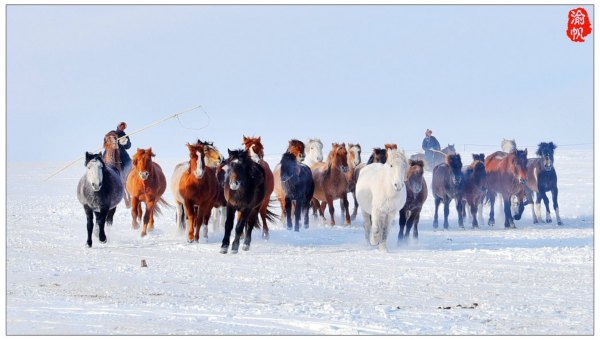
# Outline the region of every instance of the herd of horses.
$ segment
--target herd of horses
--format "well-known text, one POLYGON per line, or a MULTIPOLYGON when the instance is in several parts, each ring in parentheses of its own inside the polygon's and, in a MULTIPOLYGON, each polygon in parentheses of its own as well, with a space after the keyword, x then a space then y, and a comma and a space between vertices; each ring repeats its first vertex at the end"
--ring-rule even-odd
MULTIPOLYGON (((472 163, 464 166, 452 144, 438 152, 443 157, 428 165, 420 153, 408 157, 394 144, 385 144, 383 148, 374 148, 367 162, 362 162, 360 144, 333 143, 327 158, 323 158, 323 143, 318 139, 311 139, 306 143, 293 138, 273 171, 264 159, 264 148, 260 137, 244 137, 242 141, 243 148, 229 150, 226 159, 212 143, 200 140, 188 145, 189 159, 176 165, 170 184, 175 203, 177 228, 187 231, 187 242, 198 242, 201 235, 207 241, 209 220, 213 221, 214 229, 225 228, 220 253, 237 253, 243 238, 242 250, 249 250, 253 228, 262 228, 262 239, 269 239, 268 223, 274 223, 279 217, 273 211, 273 204, 280 203, 282 219, 289 230, 299 231, 302 218, 304 229, 309 227, 309 210, 327 224, 325 213, 327 207, 331 225, 336 225, 334 201, 339 199, 345 226, 355 219, 359 205, 363 214, 365 237, 367 242, 384 250, 393 219, 399 217, 398 243, 408 239, 412 230, 413 238, 417 239, 420 213, 430 191, 434 198, 435 208, 433 227, 438 229, 438 207, 443 202, 443 227, 447 230, 450 202, 455 201, 459 226, 464 228, 464 220, 470 213, 473 229, 483 223, 482 206, 488 202, 490 206, 488 226, 494 226, 494 201, 501 196, 505 228, 515 228, 514 220, 520 219, 525 206, 531 204, 534 223, 541 221, 540 207, 542 199, 546 206, 546 223, 552 222, 546 191, 551 191, 557 223, 562 225, 557 200, 557 178, 554 166, 554 151, 556 147, 552 142, 539 144, 535 158, 527 158, 527 149, 517 150, 515 140, 502 140, 502 150, 488 155, 474 153, 472 163), (431 189, 427 185, 424 175, 427 170, 432 172, 431 189), (348 193, 352 193, 354 205, 351 214, 348 193), (230 238, 235 223, 235 235, 230 245, 230 238), (274 192, 276 200, 270 199, 274 192)), ((105 155, 86 153, 85 159, 86 173, 79 182, 77 196, 84 208, 87 219, 87 245, 91 248, 95 214, 99 241, 106 242, 105 224, 111 224, 118 204, 123 198, 127 208, 131 208, 132 227, 137 230, 142 222, 142 237, 154 228, 154 214, 171 205, 162 198, 168 184, 161 168, 155 161, 152 149, 137 149, 130 166, 121 164, 116 134, 109 132, 104 139, 105 155), (142 214, 142 202, 146 210, 142 214)))

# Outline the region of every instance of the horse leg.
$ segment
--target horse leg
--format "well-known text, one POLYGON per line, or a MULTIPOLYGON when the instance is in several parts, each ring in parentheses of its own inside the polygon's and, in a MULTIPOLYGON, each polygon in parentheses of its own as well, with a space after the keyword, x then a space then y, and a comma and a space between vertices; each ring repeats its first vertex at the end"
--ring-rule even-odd
MULTIPOLYGON (((340 198, 340 202, 339 200, 341 214, 343 217, 346 208, 343 203, 343 200, 341 196, 340 198)), ((348 195, 346 194, 345 194, 346 196, 348 195)))
POLYGON ((247 220, 245 227, 245 234, 244 243, 242 247, 243 252, 244 251, 248 251, 250 249, 251 239, 251 235, 254 228, 256 224, 258 217, 258 216, 251 213, 251 215, 247 220))
MULTIPOLYGON (((244 227, 246 226, 248 212, 241 212, 240 217, 237 222, 235 229, 235 233, 234 240, 231 246, 231 250, 232 254, 237 254, 238 252, 239 245, 241 236, 244 231, 244 227)), ((246 234, 251 231, 246 230, 246 234)), ((249 235, 245 235, 245 238, 249 237, 249 235)))
POLYGON ((310 199, 306 199, 303 204, 302 207, 304 214, 304 228, 307 229, 309 228, 309 213, 310 203, 310 199))
POLYGON ((504 223, 505 228, 516 228, 512 217, 511 210, 511 195, 506 195, 509 197, 503 197, 504 207, 505 222, 504 223))
POLYGON ((414 219, 412 224, 413 230, 413 237, 416 241, 418 238, 418 223, 420 218, 420 214, 421 208, 418 209, 418 210, 411 213, 411 218, 412 220, 414 215, 414 219))
POLYGON ((104 230, 106 218, 108 213, 108 209, 101 209, 100 212, 95 212, 96 222, 98 226, 99 230, 99 241, 102 243, 106 243, 106 237, 105 230, 104 230))
POLYGON ((450 202, 448 199, 444 199, 443 201, 444 207, 444 221, 443 225, 444 229, 448 229, 449 227, 448 219, 449 213, 449 206, 450 202))
POLYGON ((558 190, 556 186, 554 186, 551 190, 552 197, 553 203, 553 208, 554 208, 557 221, 558 226, 563 224, 559 214, 559 210, 557 198, 558 194, 558 190))
POLYGON ((363 214, 363 219, 364 223, 363 223, 365 234, 366 243, 370 245, 370 236, 372 224, 371 215, 363 210, 362 212, 363 214))
POLYGON ((93 219, 94 216, 93 211, 88 205, 84 205, 85 215, 86 213, 87 225, 86 223, 87 231, 87 240, 86 242, 88 247, 92 248, 92 236, 94 224, 93 219))
POLYGON ((326 197, 328 206, 329 206, 329 210, 331 221, 331 226, 335 226, 334 209, 333 202, 333 198, 331 197, 326 197))
POLYGON ((291 211, 292 209, 291 198, 287 197, 285 199, 284 208, 285 206, 286 221, 287 229, 290 230, 292 229, 291 211))
MULTIPOLYGON (((146 210, 144 214, 143 221, 143 229, 141 235, 143 237, 147 236, 147 231, 148 227, 151 223, 149 222, 153 221, 153 214, 156 203, 154 199, 150 198, 146 200, 146 210)), ((153 230, 153 227, 149 228, 153 230)))
POLYGON ((140 203, 139 199, 136 197, 132 197, 131 206, 131 213, 133 221, 132 220, 132 225, 133 229, 137 229, 139 228, 138 217, 138 210, 140 203))
POLYGON ((321 206, 320 208, 320 203, 316 198, 312 198, 311 201, 311 203, 313 211, 313 216, 316 217, 317 217, 317 212, 318 210, 320 214, 321 206))
POLYGON ((328 202, 324 201, 320 203, 319 212, 320 215, 323 221, 323 223, 326 223, 326 219, 324 215, 325 208, 327 207, 327 203, 328 202))
POLYGON ((189 224, 188 231, 188 242, 191 243, 194 241, 194 237, 195 221, 196 216, 194 210, 194 206, 193 202, 189 201, 185 201, 185 209, 187 212, 188 226, 189 224))
POLYGON ((356 198, 356 194, 355 190, 351 192, 353 193, 352 194, 354 202, 354 206, 353 211, 351 216, 351 220, 353 221, 355 220, 357 215, 358 207, 359 206, 356 198))
POLYGON ((458 198, 455 199, 456 203, 456 208, 458 215, 458 217, 459 227, 464 228, 464 223, 463 216, 464 210, 463 203, 462 199, 458 198))
POLYGON ((108 213, 106 220, 106 224, 108 225, 112 225, 113 221, 113 218, 116 211, 116 205, 115 207, 109 210, 108 213))
POLYGON ((549 203, 549 199, 546 194, 543 190, 540 190, 539 193, 544 203, 546 210, 546 220, 545 218, 546 223, 551 223, 552 221, 550 211, 549 203))
POLYGON ((299 230, 300 221, 302 209, 303 208, 301 199, 297 199, 296 201, 295 212, 295 220, 294 231, 298 232, 299 230))
POLYGON ((477 222, 478 205, 476 202, 472 202, 470 205, 470 211, 472 218, 472 227, 475 228, 479 228, 478 221, 477 222))
POLYGON ((385 213, 381 215, 380 220, 381 224, 380 225, 380 231, 381 229, 379 248, 380 251, 386 251, 387 253, 387 238, 389 231, 390 227, 390 223, 392 219, 392 215, 385 213))
POLYGON ((202 219, 202 224, 204 227, 202 230, 203 234, 202 238, 203 236, 204 241, 208 242, 208 225, 210 218, 212 210, 213 209, 209 207, 205 207, 203 208, 202 219))
POLYGON ((483 195, 479 198, 477 202, 478 210, 478 214, 477 219, 478 217, 479 224, 484 224, 483 211, 483 195))
POLYGON ((494 226, 495 221, 494 216, 494 207, 495 203, 496 195, 495 193, 488 193, 488 196, 490 204, 490 211, 488 223, 488 226, 494 226))
POLYGON ((528 204, 531 204, 531 210, 533 219, 533 223, 535 224, 539 223, 536 213, 535 209, 536 205, 533 200, 533 191, 527 190, 526 189, 525 193, 528 204))
POLYGON ((225 230, 221 248, 220 253, 225 254, 227 253, 230 242, 231 230, 232 232, 235 215, 235 208, 229 205, 227 205, 225 226, 225 230))
POLYGON ((269 230, 266 217, 267 215, 267 209, 269 204, 270 198, 271 197, 266 197, 260 209, 260 216, 262 220, 262 226, 263 232, 262 237, 265 241, 269 239, 269 230))
MULTIPOLYGON (((404 229, 406 225, 409 228, 407 225, 407 221, 406 214, 407 216, 407 211, 406 207, 402 209, 401 209, 399 213, 399 231, 398 235, 397 244, 399 244, 403 241, 404 237, 404 229)), ((407 234, 409 231, 407 228, 407 234)))
POLYGON ((347 198, 347 195, 343 195, 342 197, 343 203, 342 201, 344 208, 345 206, 345 225, 350 225, 351 223, 351 219, 349 209, 349 202, 347 198))
POLYGON ((438 209, 442 199, 436 196, 434 198, 435 208, 433 224, 433 228, 436 229, 438 228, 438 209))
POLYGON ((500 224, 505 224, 505 214, 499 213, 502 212, 504 211, 503 199, 504 200, 502 195, 500 194, 498 194, 498 208, 500 220, 499 221, 500 224))

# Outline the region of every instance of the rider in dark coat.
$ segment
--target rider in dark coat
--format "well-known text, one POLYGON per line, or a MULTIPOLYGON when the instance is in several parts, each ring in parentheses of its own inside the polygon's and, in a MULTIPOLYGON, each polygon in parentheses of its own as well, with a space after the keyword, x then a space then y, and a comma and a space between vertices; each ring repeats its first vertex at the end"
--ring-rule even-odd
POLYGON ((423 141, 422 144, 422 149, 424 150, 425 154, 425 160, 426 160, 428 164, 434 164, 434 160, 435 154, 433 150, 437 150, 438 152, 441 148, 439 143, 436 138, 432 136, 432 132, 429 128, 426 131, 426 136, 423 141))
POLYGON ((120 122, 115 131, 119 138, 118 142, 119 144, 119 148, 121 160, 124 168, 127 169, 131 167, 131 159, 126 150, 131 147, 131 143, 129 137, 121 138, 127 134, 123 131, 127 128, 127 124, 124 122, 120 122))

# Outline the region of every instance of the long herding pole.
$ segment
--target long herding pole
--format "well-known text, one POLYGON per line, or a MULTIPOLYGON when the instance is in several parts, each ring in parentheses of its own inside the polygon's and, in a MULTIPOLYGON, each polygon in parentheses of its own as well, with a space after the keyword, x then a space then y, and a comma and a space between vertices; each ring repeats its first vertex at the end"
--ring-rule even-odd
MULTIPOLYGON (((149 128, 157 125, 165 121, 176 117, 183 114, 197 109, 201 107, 201 105, 196 106, 196 107, 179 112, 172 115, 167 116, 157 121, 135 131, 125 135, 118 139, 123 139, 130 136, 134 135, 149 128)), ((74 164, 85 157, 81 157, 71 162, 43 180, 46 181, 74 164)), ((94 152, 99 152, 104 148, 100 148, 94 152)))

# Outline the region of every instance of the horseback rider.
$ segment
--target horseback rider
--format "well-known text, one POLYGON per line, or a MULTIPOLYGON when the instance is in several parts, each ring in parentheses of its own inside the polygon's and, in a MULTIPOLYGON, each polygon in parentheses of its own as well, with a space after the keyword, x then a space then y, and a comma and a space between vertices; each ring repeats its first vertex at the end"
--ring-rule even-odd
POLYGON ((122 162, 123 169, 127 169, 131 168, 131 163, 132 163, 131 159, 126 150, 131 147, 131 143, 129 138, 126 134, 125 129, 127 128, 127 124, 124 122, 120 122, 117 127, 114 131, 118 136, 118 142, 120 158, 121 164, 122 162))
POLYGON ((422 148, 425 153, 425 159, 427 163, 431 165, 434 164, 435 154, 435 150, 440 151, 440 145, 437 139, 431 135, 433 130, 427 129, 425 134, 426 136, 422 143, 422 148))

